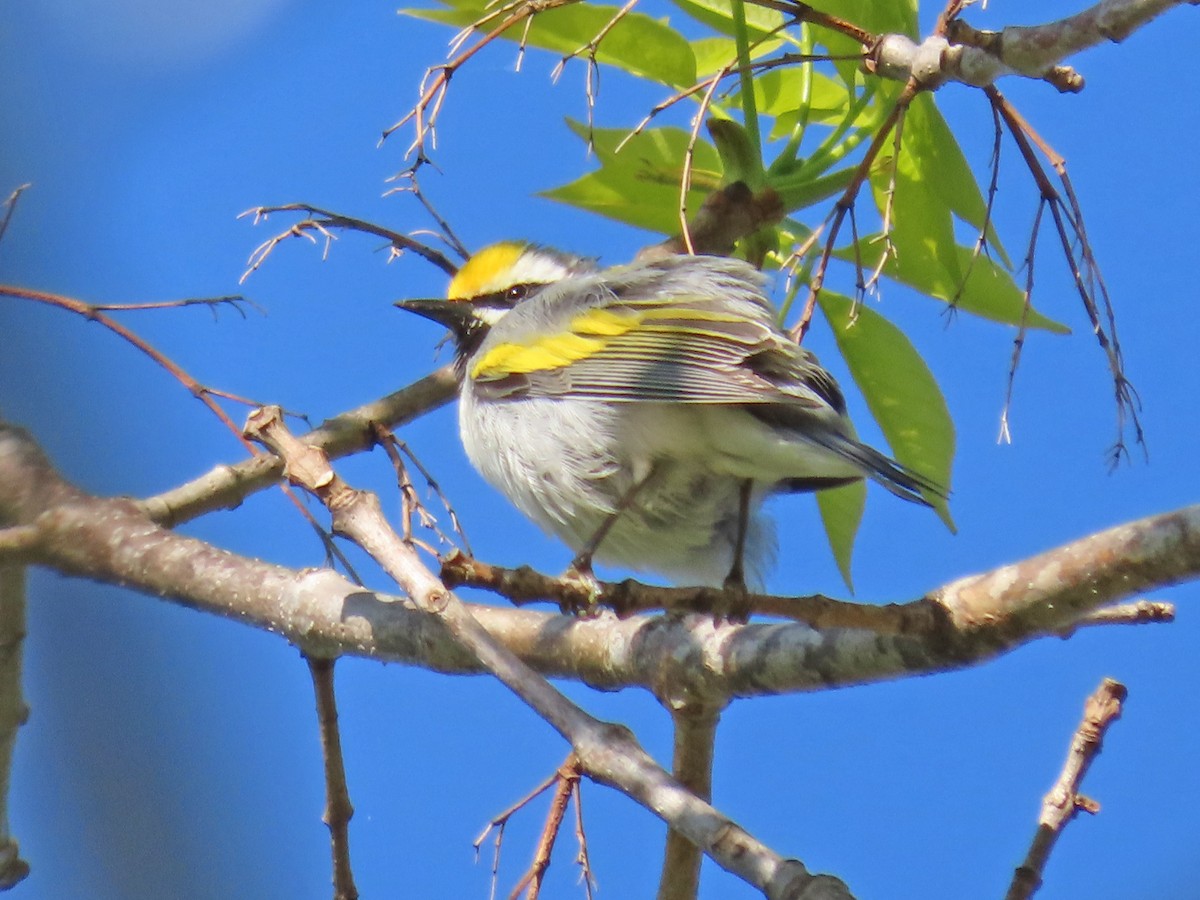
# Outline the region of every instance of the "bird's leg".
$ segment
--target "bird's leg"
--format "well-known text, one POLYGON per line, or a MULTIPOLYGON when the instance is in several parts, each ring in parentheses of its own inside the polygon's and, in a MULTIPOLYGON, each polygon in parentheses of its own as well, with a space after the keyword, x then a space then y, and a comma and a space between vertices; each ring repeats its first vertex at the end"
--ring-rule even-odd
POLYGON ((723 618, 733 622, 745 623, 749 617, 744 568, 744 555, 749 526, 751 497, 753 486, 752 480, 747 479, 739 486, 739 495, 737 529, 735 535, 733 562, 723 586, 728 595, 728 603, 722 609, 714 610, 714 617, 718 622, 723 618))
POLYGON ((572 582, 578 588, 588 591, 591 600, 585 605, 565 604, 564 613, 572 612, 577 614, 590 612, 600 592, 598 582, 592 570, 592 561, 593 557, 619 517, 630 508, 640 491, 655 478, 657 470, 652 467, 645 477, 633 484, 619 500, 613 512, 607 516, 573 560, 561 579, 572 582))

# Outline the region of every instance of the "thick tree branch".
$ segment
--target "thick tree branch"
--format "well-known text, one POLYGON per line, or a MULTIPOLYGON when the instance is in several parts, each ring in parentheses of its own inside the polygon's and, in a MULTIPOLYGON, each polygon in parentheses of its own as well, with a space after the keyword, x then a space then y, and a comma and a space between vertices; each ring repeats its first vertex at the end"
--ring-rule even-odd
MULTIPOLYGON (((891 634, 860 628, 813 629, 802 625, 716 625, 710 616, 580 620, 551 614, 473 606, 471 614, 494 645, 542 674, 569 677, 609 688, 640 686, 651 690, 671 708, 698 702, 717 708, 733 697, 818 689, 960 667, 984 660, 1042 635, 1058 634, 1092 618, 1093 611, 1143 590, 1200 576, 1200 505, 1116 527, 1023 562, 949 584, 912 605, 927 609, 928 626, 891 634)), ((62 480, 23 430, 0 426, 0 522, 21 536, 0 559, 5 564, 38 563, 66 573, 131 587, 281 634, 311 656, 356 655, 409 662, 442 672, 475 673, 485 670, 475 652, 466 652, 443 620, 358 588, 328 570, 295 571, 238 556, 159 527, 131 500, 93 498, 62 480)), ((576 746, 593 778, 624 790, 704 848, 707 853, 772 896, 791 896, 796 884, 842 891, 836 879, 814 878, 797 862, 778 857, 667 776, 623 729, 594 722, 582 712, 555 714, 565 733, 590 735, 576 746)), ((429 575, 428 602, 443 602, 449 594, 429 575)), ((409 589, 426 590, 418 580, 409 589)))
POLYGON ((934 34, 919 44, 902 34, 883 35, 873 48, 872 59, 876 73, 898 80, 916 79, 924 88, 935 88, 950 80, 983 87, 1008 74, 1045 80, 1063 92, 1078 92, 1084 88, 1083 77, 1061 61, 1079 52, 1106 41, 1119 42, 1167 10, 1180 5, 1195 4, 1195 0, 1103 0, 1088 9, 1058 21, 1032 26, 1010 26, 998 32, 977 31, 957 18, 947 24, 945 36, 934 34))
MULTIPOLYGON (((1150 589, 1200 577, 1200 504, 1122 525, 1022 562, 956 581, 913 603, 928 624, 890 635, 865 628, 832 627, 818 631, 800 624, 714 625, 710 616, 602 618, 586 621, 530 610, 474 607, 474 614, 486 628, 532 667, 545 675, 578 679, 604 688, 645 687, 670 704, 699 700, 719 704, 731 697, 814 690, 962 667, 1089 621, 1093 612, 1150 589), (666 657, 674 661, 667 678, 661 662, 666 657)), ((368 592, 327 570, 293 570, 236 555, 156 526, 132 500, 94 498, 63 482, 23 430, 0 427, 0 523, 37 527, 41 540, 24 539, 6 560, 41 564, 64 573, 122 585, 275 632, 316 656, 354 655, 420 665, 444 673, 479 674, 481 666, 453 642, 440 623, 382 595, 368 592)))

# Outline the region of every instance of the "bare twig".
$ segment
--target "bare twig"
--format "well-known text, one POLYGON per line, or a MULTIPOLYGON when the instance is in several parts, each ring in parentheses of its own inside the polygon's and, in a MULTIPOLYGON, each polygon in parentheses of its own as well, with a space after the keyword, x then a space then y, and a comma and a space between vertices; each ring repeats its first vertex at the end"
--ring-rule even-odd
POLYGON ((103 312, 96 306, 67 296, 8 285, 0 285, 0 296, 7 296, 53 306, 73 313, 91 321, 95 321, 133 346, 165 370, 206 406, 243 444, 251 453, 258 452, 241 437, 241 430, 212 398, 213 389, 203 385, 167 356, 137 334, 103 312))
POLYGON ((576 861, 580 868, 580 877, 583 882, 586 900, 593 900, 593 888, 595 880, 591 869, 582 804, 582 782, 577 780, 573 792, 575 815, 575 833, 578 849, 576 861))
POLYGON ((535 900, 539 896, 545 873, 548 869, 554 847, 571 797, 578 791, 581 775, 581 768, 573 753, 556 773, 554 780, 554 791, 534 856, 529 868, 510 893, 510 900, 514 900, 525 889, 527 900, 535 900))
MULTIPOLYGON (((8 890, 23 880, 30 872, 29 864, 20 857, 18 844, 9 827, 8 806, 13 758, 18 731, 28 718, 29 711, 24 699, 21 686, 26 602, 25 569, 23 565, 0 563, 0 890, 8 890)), ((0 523, 5 517, 0 513, 0 523)))
MULTIPOLYGON (((727 602, 727 594, 723 589, 703 587, 656 587, 630 580, 598 583, 598 594, 580 586, 576 580, 556 578, 539 573, 527 566, 511 569, 491 565, 454 552, 442 561, 441 577, 449 587, 468 586, 494 591, 519 606, 535 602, 552 602, 569 607, 578 606, 590 598, 595 605, 614 609, 621 617, 644 611, 694 612, 707 613, 727 602)), ((925 615, 905 606, 849 603, 819 595, 784 597, 756 594, 746 594, 747 610, 753 614, 778 616, 805 623, 815 628, 867 628, 882 633, 905 633, 919 627, 915 617, 925 615)))
MULTIPOLYGON (((442 406, 453 397, 455 382, 452 367, 446 366, 403 389, 332 418, 305 436, 305 441, 336 458, 367 449, 375 444, 377 424, 395 427, 442 406)), ((235 507, 251 494, 276 484, 282 478, 282 464, 278 457, 267 453, 232 465, 220 465, 209 472, 178 487, 141 501, 141 505, 153 520, 162 525, 173 526, 215 510, 235 507)))
POLYGON ((984 218, 970 257, 957 290, 947 306, 947 316, 953 316, 978 259, 982 253, 989 253, 990 240, 988 236, 991 229, 994 204, 998 189, 1003 132, 1000 116, 995 107, 988 104, 993 118, 993 146, 989 164, 990 178, 986 198, 984 218))
POLYGON ((477 861, 482 844, 491 833, 495 831, 494 847, 489 898, 494 898, 498 878, 500 859, 504 834, 510 819, 518 812, 559 781, 559 776, 557 772, 550 776, 522 798, 494 817, 473 842, 477 861))
MULTIPOLYGON (((462 260, 468 258, 470 254, 466 247, 446 220, 427 197, 420 186, 417 174, 422 162, 419 160, 406 170, 393 176, 388 180, 398 182, 407 181, 407 184, 400 184, 386 192, 385 196, 394 193, 411 193, 418 201, 437 225, 438 230, 437 234, 462 260)), ((442 267, 444 272, 451 273, 442 267)))
POLYGON ((721 80, 728 76, 736 64, 736 62, 720 69, 711 79, 701 99, 699 107, 693 117, 687 145, 685 150, 679 186, 678 216, 681 230, 680 235, 684 254, 695 255, 696 249, 691 233, 688 215, 688 195, 691 189, 695 146, 699 137, 699 130, 711 104, 714 93, 721 80))
POLYGON ((1076 627, 1118 624, 1141 624, 1174 622, 1175 608, 1172 603, 1142 599, 1137 601, 1096 610, 1084 616, 1076 623, 1076 627))
MULTIPOLYGON (((300 237, 315 243, 314 231, 325 240, 325 254, 335 237, 330 229, 355 231, 373 235, 387 240, 394 253, 409 251, 417 254, 449 275, 453 275, 458 267, 439 251, 412 237, 364 220, 323 209, 309 204, 294 203, 271 206, 259 206, 241 213, 238 218, 253 216, 254 225, 264 221, 270 214, 280 212, 301 212, 307 217, 260 244, 251 254, 239 282, 243 282, 263 265, 272 252, 285 240, 300 237)), ((418 194, 418 198, 425 204, 423 196, 418 194)), ((426 202, 426 208, 432 211, 426 202)))
POLYGON ((1145 450, 1145 441, 1139 413, 1140 403, 1135 389, 1125 374, 1123 358, 1116 330, 1114 311, 1085 231, 1082 214, 1066 172, 1065 161, 1036 132, 994 86, 988 86, 985 92, 1014 139, 1031 174, 1038 186, 1043 202, 1048 205, 1057 230, 1064 257, 1070 269, 1079 296, 1110 370, 1117 413, 1117 435, 1111 452, 1113 465, 1129 452, 1125 443, 1126 425, 1133 428, 1135 442, 1145 450), (1035 144, 1055 168, 1067 196, 1066 202, 1050 181, 1034 150, 1035 144), (1072 234, 1080 241, 1080 257, 1076 257, 1072 234), (1103 321, 1097 301, 1097 292, 1104 307, 1103 321))
MULTIPOLYGON (((880 234, 874 240, 882 242, 883 246, 878 262, 873 268, 869 278, 864 282, 856 295, 856 300, 877 287, 887 263, 897 257, 897 251, 892 236, 895 196, 897 184, 903 132, 904 114, 897 121, 893 136, 893 150, 888 185, 885 191, 885 200, 880 234)), ((861 276, 861 263, 858 259, 860 245, 856 234, 852 238, 856 256, 856 267, 861 276)))
MULTIPOLYGON (((400 454, 404 454, 417 469, 447 512, 454 532, 461 538, 465 552, 470 554, 470 546, 453 506, 429 471, 419 460, 408 445, 386 427, 376 424, 374 428, 377 442, 384 450, 395 468, 404 508, 404 532, 406 540, 411 540, 411 517, 413 513, 418 515, 421 526, 433 532, 440 543, 450 546, 454 543, 441 529, 436 519, 420 499, 407 474, 407 468, 400 454)), ((436 554, 432 549, 425 547, 427 551, 436 554)))
POLYGON ((1090 766, 1101 751, 1103 740, 1108 728, 1120 717, 1127 692, 1125 686, 1107 677, 1086 702, 1083 718, 1073 737, 1066 761, 1056 783, 1044 799, 1036 832, 1025 860, 1016 870, 1005 900, 1026 900, 1034 895, 1041 886, 1046 863, 1063 829, 1081 810, 1094 815, 1101 808, 1097 802, 1079 793, 1080 786, 1090 766))
POLYGON ((330 831, 333 874, 334 900, 357 900, 359 895, 354 881, 349 852, 349 824, 354 812, 349 795, 342 753, 334 684, 334 658, 316 657, 305 654, 313 684, 324 765, 326 792, 326 802, 322 819, 330 831))
POLYGON ((436 144, 436 124, 453 75, 476 54, 511 28, 543 11, 570 4, 578 0, 522 0, 504 7, 502 20, 473 44, 460 52, 457 48, 473 30, 481 28, 498 16, 494 13, 487 14, 462 32, 460 41, 452 46, 452 52, 458 54, 445 63, 430 67, 424 74, 419 89, 419 99, 410 111, 382 133, 381 140, 386 140, 390 135, 410 121, 414 123, 415 137, 407 152, 416 153, 424 159, 427 139, 431 145, 436 144))
POLYGON ((1030 239, 1024 262, 1026 275, 1021 316, 1017 332, 1013 340, 1013 348, 1008 372, 1004 402, 1001 415, 999 443, 1012 443, 1009 421, 1016 376, 1028 330, 1028 314, 1032 307, 1032 295, 1034 284, 1036 249, 1042 216, 1046 207, 1046 201, 1043 197, 1039 202, 1036 215, 1031 230, 1030 239))
POLYGON ((32 186, 29 182, 15 188, 0 206, 4 207, 4 214, 2 219, 0 219, 0 241, 2 241, 15 212, 17 204, 21 195, 32 186))
POLYGON ((594 116, 599 78, 599 69, 597 55, 600 44, 613 28, 633 10, 639 0, 627 0, 624 6, 620 8, 588 43, 563 56, 552 70, 551 80, 556 83, 570 60, 581 56, 585 58, 586 69, 585 94, 587 117, 588 145, 590 150, 593 144, 594 116))
POLYGON ((849 37, 864 45, 870 45, 876 40, 876 36, 853 23, 820 11, 798 0, 745 0, 749 4, 782 12, 796 22, 807 22, 821 26, 849 37))
POLYGON ((188 298, 164 301, 122 304, 91 304, 91 308, 98 311, 134 311, 172 309, 198 305, 211 308, 215 320, 220 306, 227 305, 233 307, 243 318, 247 318, 242 305, 248 305, 261 314, 265 311, 252 301, 240 294, 211 298, 188 298))
POLYGON ((801 343, 810 326, 842 223, 854 205, 859 191, 866 180, 887 139, 913 100, 922 88, 916 79, 910 79, 895 101, 888 115, 877 131, 863 158, 858 164, 853 177, 831 212, 823 251, 810 282, 808 297, 797 321, 789 330, 789 336, 801 343))

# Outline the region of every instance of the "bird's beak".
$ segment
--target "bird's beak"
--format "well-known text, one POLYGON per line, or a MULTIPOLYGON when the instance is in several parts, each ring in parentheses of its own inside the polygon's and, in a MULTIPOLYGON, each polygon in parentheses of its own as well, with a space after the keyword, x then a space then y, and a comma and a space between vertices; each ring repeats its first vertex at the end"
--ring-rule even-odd
POLYGON ((409 299, 395 302, 395 306, 422 316, 445 326, 457 335, 465 334, 476 317, 471 304, 467 302, 438 299, 409 299))

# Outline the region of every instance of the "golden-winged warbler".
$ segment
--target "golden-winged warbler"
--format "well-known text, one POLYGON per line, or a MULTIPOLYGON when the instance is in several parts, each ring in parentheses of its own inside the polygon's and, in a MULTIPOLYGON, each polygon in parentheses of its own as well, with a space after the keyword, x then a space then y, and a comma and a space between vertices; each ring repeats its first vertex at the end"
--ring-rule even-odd
POLYGON ((944 492, 930 480, 856 440, 839 386, 815 357, 781 332, 761 274, 739 259, 704 256, 677 256, 603 269, 587 260, 533 244, 509 242, 489 246, 467 261, 450 283, 447 299, 401 301, 397 305, 448 326, 456 341, 460 387, 459 426, 466 453, 477 470, 531 519, 566 542, 577 553, 572 572, 590 578, 591 560, 659 573, 681 583, 730 586, 759 585, 773 553, 773 532, 758 510, 770 493, 810 491, 870 478, 904 499, 924 504, 944 492))

